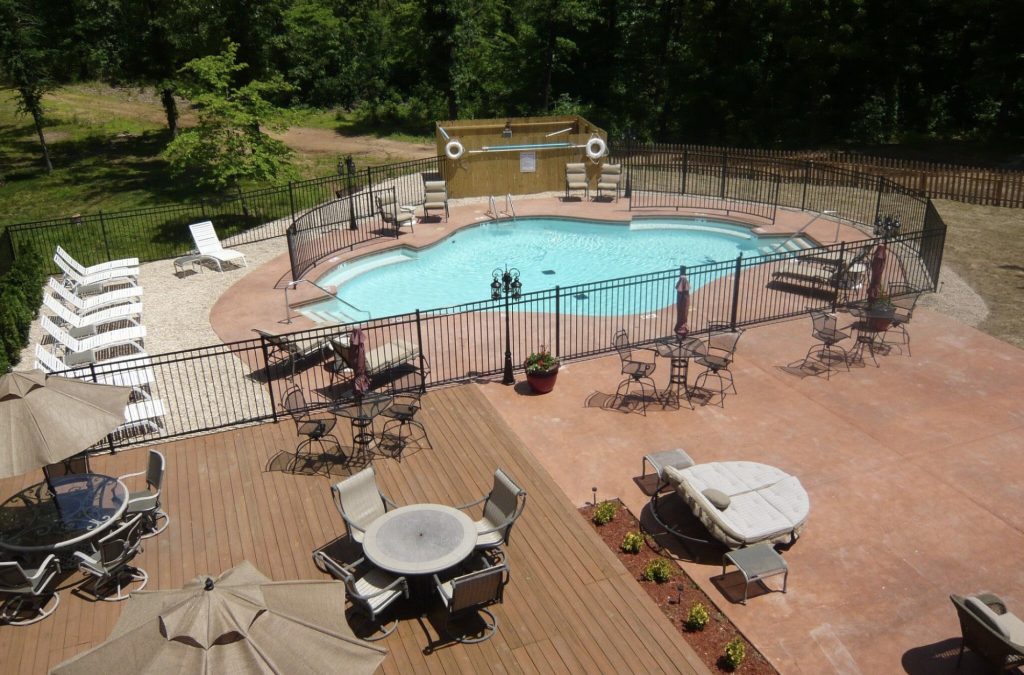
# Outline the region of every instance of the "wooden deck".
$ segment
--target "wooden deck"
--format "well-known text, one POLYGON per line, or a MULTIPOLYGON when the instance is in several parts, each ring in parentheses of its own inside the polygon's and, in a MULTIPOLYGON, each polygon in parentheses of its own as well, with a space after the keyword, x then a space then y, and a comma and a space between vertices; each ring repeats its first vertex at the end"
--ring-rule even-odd
MULTIPOLYGON (((493 608, 501 627, 494 639, 479 645, 446 644, 426 655, 423 649, 439 638, 437 612, 420 619, 410 607, 396 632, 379 644, 390 650, 381 673, 525 673, 534 672, 673 673, 708 672, 680 635, 578 514, 576 509, 473 384, 430 392, 424 399, 421 414, 434 448, 408 453, 401 462, 383 458, 373 462, 383 489, 396 503, 431 502, 457 504, 476 499, 490 488, 494 468, 503 467, 528 491, 527 509, 514 530, 507 556, 512 575, 503 604, 493 608)), ((330 499, 329 478, 279 470, 297 443, 293 423, 283 421, 159 445, 169 461, 163 502, 173 521, 163 534, 147 541, 137 564, 150 573, 149 589, 173 589, 199 574, 215 575, 247 558, 274 580, 324 577, 313 565, 310 553, 344 535, 343 522, 330 499)), ((92 602, 71 593, 82 577, 76 571, 62 583, 61 605, 53 616, 30 627, 0 626, 0 673, 40 673, 105 639, 114 627, 123 603, 92 602)), ((144 449, 94 459, 92 466, 98 472, 117 475, 145 468, 144 449)), ((0 497, 41 479, 41 473, 0 481, 0 497)), ((348 429, 340 419, 337 434, 346 443, 348 429)))

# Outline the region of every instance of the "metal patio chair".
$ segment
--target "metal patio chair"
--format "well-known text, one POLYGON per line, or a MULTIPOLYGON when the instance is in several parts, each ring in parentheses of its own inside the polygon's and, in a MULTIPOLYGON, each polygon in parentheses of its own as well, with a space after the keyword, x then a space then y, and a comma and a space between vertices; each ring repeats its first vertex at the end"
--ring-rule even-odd
POLYGON ((709 330, 710 336, 699 344, 696 351, 695 361, 706 369, 695 379, 694 388, 710 391, 707 387, 707 378, 715 378, 719 385, 717 389, 720 405, 724 408, 724 399, 727 392, 737 393, 732 372, 730 368, 734 360, 738 341, 743 333, 743 329, 715 331, 725 327, 721 325, 712 324, 709 330))
POLYGON ((837 318, 834 314, 821 310, 810 310, 810 315, 812 319, 812 335, 818 342, 809 349, 804 360, 804 365, 813 358, 825 366, 826 377, 830 380, 830 374, 835 370, 832 363, 836 360, 834 353, 839 353, 839 360, 849 372, 848 354, 846 349, 837 344, 851 337, 849 333, 837 329, 837 318))
POLYGON ((656 363, 653 359, 655 352, 652 351, 652 361, 646 361, 635 359, 633 350, 629 343, 627 331, 620 329, 613 335, 613 345, 620 358, 621 368, 621 374, 628 376, 620 382, 616 390, 616 397, 623 400, 629 395, 629 391, 632 385, 636 384, 640 386, 641 395, 642 413, 646 416, 646 405, 647 401, 646 388, 648 384, 651 388, 653 397, 657 399, 657 390, 655 382, 651 377, 656 368, 656 363))
POLYGON ((150 449, 148 457, 146 471, 127 474, 119 477, 122 482, 128 478, 145 475, 146 486, 144 490, 130 492, 125 517, 129 518, 137 514, 143 515, 144 534, 143 538, 153 537, 163 532, 169 524, 170 520, 168 515, 161 507, 162 484, 166 467, 166 460, 161 452, 150 449))
POLYGON ((510 477, 500 468, 495 471, 491 492, 477 500, 457 507, 460 511, 483 503, 482 517, 475 522, 477 533, 477 541, 475 546, 476 550, 489 550, 498 549, 508 543, 513 525, 525 509, 527 493, 510 477))
POLYGON ((480 568, 444 582, 437 574, 433 575, 434 583, 446 611, 446 620, 442 631, 455 641, 466 644, 474 644, 488 640, 497 632, 498 624, 497 617, 487 608, 491 605, 502 602, 504 589, 509 580, 509 569, 505 563, 491 564, 486 557, 482 556, 475 561, 480 568), (452 619, 471 612, 481 613, 487 617, 484 621, 484 626, 477 637, 454 636, 449 631, 452 619))
POLYGON ((49 554, 35 567, 24 567, 17 561, 0 561, 0 593, 9 595, 0 606, 0 623, 21 626, 33 624, 51 615, 59 607, 60 597, 53 589, 54 581, 60 570, 60 563, 54 554, 49 554), (52 605, 48 610, 47 607, 52 599, 52 605))
MULTIPOLYGON (((346 564, 333 558, 323 551, 319 550, 313 553, 314 561, 318 568, 344 582, 346 589, 346 595, 354 610, 365 615, 373 623, 378 624, 382 613, 399 598, 409 598, 408 582, 405 577, 393 575, 372 565, 366 558, 361 558, 351 563, 346 564)), ((379 625, 379 635, 360 638, 369 641, 377 641, 390 635, 398 626, 398 618, 389 623, 379 625)))
POLYGON ((142 549, 143 515, 138 514, 99 540, 93 554, 77 551, 73 553, 79 564, 79 570, 87 576, 93 578, 92 594, 99 600, 115 602, 128 599, 129 595, 124 592, 124 587, 129 583, 142 582, 134 591, 143 590, 148 582, 148 574, 142 569, 130 564, 133 559, 142 549), (101 591, 104 586, 115 586, 116 593, 108 594, 101 591))

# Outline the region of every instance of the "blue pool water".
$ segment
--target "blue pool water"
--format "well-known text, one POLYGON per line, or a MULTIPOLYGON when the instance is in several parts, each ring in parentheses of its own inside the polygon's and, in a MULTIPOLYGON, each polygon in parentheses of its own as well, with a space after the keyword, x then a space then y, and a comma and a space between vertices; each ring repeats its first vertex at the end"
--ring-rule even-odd
MULTIPOLYGON (((610 224, 591 221, 545 218, 522 218, 516 221, 490 222, 457 231, 431 247, 418 251, 402 248, 370 255, 342 264, 319 279, 320 286, 337 286, 339 300, 327 300, 302 307, 301 311, 317 322, 343 322, 401 314, 420 309, 433 309, 489 299, 492 269, 508 266, 519 269, 524 292, 568 286, 691 265, 734 259, 742 251, 749 255, 785 241, 785 237, 757 238, 748 228, 704 219, 659 219, 610 224)), ((585 297, 568 297, 561 310, 571 313, 595 314, 613 311, 619 314, 658 310, 661 306, 619 308, 603 303, 599 311, 588 308, 585 297)), ((665 298, 650 303, 665 305, 665 298)), ((699 282, 691 279, 695 291, 699 282)))

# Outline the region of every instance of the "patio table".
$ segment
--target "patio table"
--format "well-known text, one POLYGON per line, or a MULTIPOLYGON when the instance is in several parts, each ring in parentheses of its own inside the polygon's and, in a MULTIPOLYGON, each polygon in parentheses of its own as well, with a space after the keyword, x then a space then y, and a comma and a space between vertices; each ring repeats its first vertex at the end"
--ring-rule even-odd
POLYGON ((689 403, 690 389, 688 385, 688 367, 690 360, 698 354, 702 342, 699 338, 691 337, 681 339, 675 336, 660 339, 654 344, 657 355, 670 359, 669 391, 673 391, 678 407, 681 392, 684 392, 689 403))
POLYGON ((744 592, 742 604, 746 604, 750 582, 759 582, 768 577, 783 574, 783 585, 781 591, 785 594, 788 583, 788 565, 770 543, 766 542, 727 552, 723 557, 723 577, 729 563, 733 563, 744 578, 744 592))
POLYGON ((375 438, 372 428, 373 420, 393 403, 393 397, 381 394, 368 394, 334 408, 333 414, 350 419, 353 439, 353 456, 365 457, 369 455, 375 442, 375 438))
POLYGON ((0 548, 18 552, 70 552, 78 545, 95 537, 118 522, 128 506, 128 488, 117 478, 100 474, 87 473, 63 476, 27 487, 0 504, 0 548))

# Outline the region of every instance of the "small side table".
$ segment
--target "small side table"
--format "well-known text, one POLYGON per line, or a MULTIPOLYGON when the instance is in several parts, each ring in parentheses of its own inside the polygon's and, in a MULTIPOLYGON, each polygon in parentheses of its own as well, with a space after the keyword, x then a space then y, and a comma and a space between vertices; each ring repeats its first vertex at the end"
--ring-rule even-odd
POLYGON ((689 468, 695 464, 691 457, 681 448, 645 455, 642 461, 642 473, 638 483, 647 496, 653 497, 669 485, 664 477, 664 469, 669 466, 679 469, 689 468), (648 464, 653 472, 648 479, 648 464))
POLYGON ((745 582, 742 604, 746 605, 748 589, 750 584, 778 574, 784 575, 783 586, 781 590, 785 594, 788 582, 788 565, 770 543, 765 542, 728 552, 723 557, 723 577, 728 563, 735 565, 744 578, 745 582))

